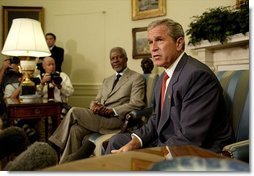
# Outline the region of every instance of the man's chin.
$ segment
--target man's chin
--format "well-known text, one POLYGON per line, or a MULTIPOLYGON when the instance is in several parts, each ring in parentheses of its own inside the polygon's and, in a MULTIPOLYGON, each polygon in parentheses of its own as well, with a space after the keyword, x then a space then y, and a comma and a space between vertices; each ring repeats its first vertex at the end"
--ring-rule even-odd
POLYGON ((114 70, 118 73, 122 72, 123 69, 121 68, 114 68, 114 70))

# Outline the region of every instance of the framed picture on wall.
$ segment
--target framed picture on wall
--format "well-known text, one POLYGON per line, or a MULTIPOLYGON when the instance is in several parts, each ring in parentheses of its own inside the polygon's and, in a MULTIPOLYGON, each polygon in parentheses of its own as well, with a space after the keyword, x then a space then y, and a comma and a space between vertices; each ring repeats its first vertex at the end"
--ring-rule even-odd
POLYGON ((241 5, 249 3, 246 1, 248 0, 236 0, 236 8, 240 8, 241 5))
POLYGON ((7 36, 9 31, 12 24, 12 20, 16 18, 29 18, 40 21, 41 23, 42 29, 44 29, 44 12, 43 7, 35 7, 13 6, 3 6, 3 31, 2 37, 3 41, 2 43, 4 44, 4 42, 7 36))
POLYGON ((150 54, 148 42, 147 37, 147 27, 143 27, 139 28, 134 28, 132 29, 133 45, 133 52, 132 50, 133 57, 134 59, 138 59, 146 57, 150 57, 151 56, 150 54))
POLYGON ((166 14, 166 0, 132 0, 132 20, 137 20, 149 18, 163 16, 167 15, 166 14))

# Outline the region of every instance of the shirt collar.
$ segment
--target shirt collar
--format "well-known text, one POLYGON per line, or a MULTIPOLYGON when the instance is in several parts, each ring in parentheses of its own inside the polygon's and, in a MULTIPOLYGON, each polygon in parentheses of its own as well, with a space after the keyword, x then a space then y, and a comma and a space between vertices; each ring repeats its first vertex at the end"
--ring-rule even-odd
POLYGON ((165 69, 165 71, 168 75, 170 79, 171 78, 176 67, 182 57, 184 53, 184 51, 175 61, 169 68, 165 69))
POLYGON ((53 45, 53 46, 48 49, 52 50, 55 45, 53 45))
POLYGON ((125 72, 126 72, 127 68, 127 66, 122 72, 118 73, 118 72, 115 73, 116 77, 119 73, 120 74, 122 77, 125 72))

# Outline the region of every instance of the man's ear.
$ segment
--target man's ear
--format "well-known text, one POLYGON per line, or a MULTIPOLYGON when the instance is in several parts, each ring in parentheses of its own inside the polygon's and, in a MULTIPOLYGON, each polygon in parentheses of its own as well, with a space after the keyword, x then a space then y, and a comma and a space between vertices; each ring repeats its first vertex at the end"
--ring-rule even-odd
POLYGON ((183 37, 179 37, 176 41, 176 47, 178 51, 179 51, 183 49, 184 42, 184 38, 183 37))

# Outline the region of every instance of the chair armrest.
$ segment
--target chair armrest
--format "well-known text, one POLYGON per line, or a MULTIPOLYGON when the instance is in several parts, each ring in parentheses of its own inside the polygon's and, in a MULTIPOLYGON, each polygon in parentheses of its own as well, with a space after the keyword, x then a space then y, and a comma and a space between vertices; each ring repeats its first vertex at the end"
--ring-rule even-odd
POLYGON ((223 155, 226 156, 231 156, 229 157, 233 158, 249 163, 249 140, 243 140, 245 141, 236 142, 232 144, 225 146, 222 151, 223 151, 223 155))
POLYGON ((133 119, 139 119, 143 117, 143 116, 148 117, 152 114, 153 110, 153 108, 151 107, 147 107, 141 110, 134 110, 129 113, 129 115, 131 115, 133 119))
POLYGON ((121 133, 126 132, 129 127, 137 125, 137 126, 141 126, 140 125, 142 121, 142 117, 148 117, 152 114, 153 110, 153 108, 152 107, 149 107, 145 108, 141 110, 134 110, 127 114, 126 113, 125 120, 124 124, 121 130, 121 133))
MULTIPOLYGON (((124 133, 128 131, 129 128, 133 126, 139 126, 143 125, 144 122, 142 122, 142 117, 147 117, 151 115, 153 111, 153 109, 152 107, 148 107, 141 110, 134 110, 129 113, 126 114, 124 124, 121 129, 120 133, 124 133)), ((108 144, 109 140, 107 140, 102 143, 102 150, 105 152, 106 149, 108 144)))

